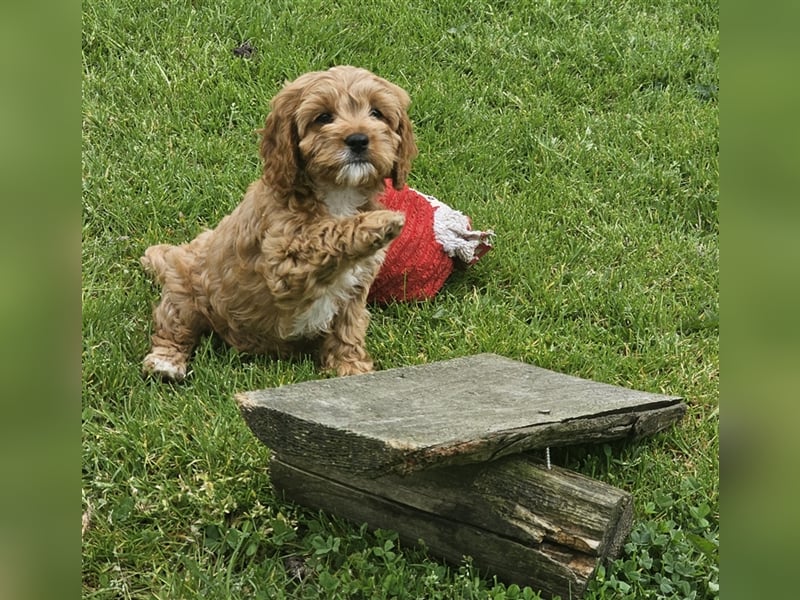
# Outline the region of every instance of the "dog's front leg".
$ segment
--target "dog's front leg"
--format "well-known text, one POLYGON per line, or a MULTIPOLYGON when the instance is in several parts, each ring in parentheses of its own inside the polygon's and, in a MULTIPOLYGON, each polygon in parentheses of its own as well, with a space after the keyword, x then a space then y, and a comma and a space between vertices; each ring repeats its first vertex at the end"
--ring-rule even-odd
POLYGON ((405 220, 403 213, 381 210, 368 212, 345 218, 323 220, 306 225, 297 236, 266 236, 262 244, 262 254, 258 268, 266 280, 277 306, 291 315, 285 326, 285 335, 324 333, 318 355, 323 368, 339 375, 348 375, 372 371, 373 364, 365 348, 365 339, 369 316, 366 305, 368 291, 382 259, 376 255, 399 235, 405 220))
POLYGON ((372 256, 398 236, 405 222, 405 214, 387 210, 377 210, 339 219, 327 219, 307 225, 294 236, 266 236, 262 243, 262 257, 258 268, 267 280, 276 300, 280 303, 289 305, 315 291, 310 288, 331 283, 344 271, 362 260, 372 256))
POLYGON ((323 370, 339 376, 346 376, 365 373, 372 371, 374 367, 373 362, 366 349, 365 341, 367 329, 369 322, 369 314, 365 306, 367 290, 359 298, 347 304, 334 320, 331 332, 327 334, 323 340, 320 352, 320 363, 323 370))
POLYGON ((404 213, 385 210, 379 210, 359 214, 353 217, 338 219, 329 219, 315 224, 307 228, 290 247, 290 254, 294 253, 300 260, 317 264, 319 268, 317 275, 328 275, 335 277, 341 265, 350 266, 356 262, 373 255, 379 250, 387 245, 399 235, 405 221, 404 213))
MULTIPOLYGON (((346 376, 371 372, 374 364, 366 349, 365 339, 369 321, 369 313, 366 308, 366 301, 370 285, 380 264, 376 259, 363 274, 363 279, 357 283, 357 295, 343 307, 333 320, 331 331, 324 338, 321 346, 320 359, 322 368, 339 376, 346 376)), ((352 265, 369 259, 398 236, 405 222, 405 216, 401 213, 380 210, 361 214, 349 220, 338 221, 327 244, 331 255, 341 254, 345 264, 352 265)), ((331 271, 336 276, 340 271, 334 267, 331 271)))

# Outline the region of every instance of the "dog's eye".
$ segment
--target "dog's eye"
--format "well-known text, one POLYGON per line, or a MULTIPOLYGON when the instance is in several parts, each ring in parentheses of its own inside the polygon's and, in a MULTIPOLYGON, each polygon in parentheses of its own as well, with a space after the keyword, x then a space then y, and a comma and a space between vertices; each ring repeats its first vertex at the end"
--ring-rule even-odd
POLYGON ((333 120, 333 116, 329 113, 322 113, 315 118, 315 123, 322 125, 331 123, 333 120))
POLYGON ((374 118, 382 120, 384 119, 384 115, 383 114, 380 110, 376 108, 372 108, 370 111, 370 116, 374 118))

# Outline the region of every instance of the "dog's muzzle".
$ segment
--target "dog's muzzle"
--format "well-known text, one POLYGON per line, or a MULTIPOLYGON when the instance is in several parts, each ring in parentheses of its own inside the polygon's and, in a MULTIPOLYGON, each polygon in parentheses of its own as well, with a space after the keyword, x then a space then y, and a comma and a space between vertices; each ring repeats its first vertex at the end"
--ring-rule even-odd
POLYGON ((377 170, 369 159, 369 137, 362 133, 354 133, 347 136, 344 141, 346 146, 342 153, 342 166, 337 174, 336 181, 339 185, 355 186, 369 184, 377 175, 377 170))

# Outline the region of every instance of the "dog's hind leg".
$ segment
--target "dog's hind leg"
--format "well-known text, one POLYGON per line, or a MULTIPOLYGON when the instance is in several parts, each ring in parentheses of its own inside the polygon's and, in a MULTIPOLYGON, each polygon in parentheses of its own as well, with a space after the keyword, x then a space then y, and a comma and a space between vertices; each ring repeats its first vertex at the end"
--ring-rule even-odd
POLYGON ((168 264, 164 258, 175 246, 164 244, 158 244, 147 248, 144 254, 140 259, 143 269, 163 285, 165 274, 168 268, 168 264))
POLYGON ((154 329, 151 337, 152 347, 150 352, 143 361, 143 372, 147 375, 151 375, 170 380, 181 381, 186 377, 188 360, 200 336, 207 328, 207 321, 197 309, 196 300, 191 283, 190 266, 182 260, 183 248, 163 245, 149 248, 142 261, 143 265, 153 271, 163 286, 161 302, 153 309, 154 329))

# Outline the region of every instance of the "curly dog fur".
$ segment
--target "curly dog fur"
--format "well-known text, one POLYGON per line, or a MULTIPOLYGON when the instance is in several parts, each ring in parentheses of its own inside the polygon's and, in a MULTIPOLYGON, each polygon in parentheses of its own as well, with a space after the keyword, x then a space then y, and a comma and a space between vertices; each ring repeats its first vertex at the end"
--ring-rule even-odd
POLYGON ((190 242, 179 246, 162 244, 149 247, 140 261, 162 287, 161 301, 153 311, 152 349, 143 362, 144 373, 181 381, 186 375, 189 358, 201 335, 211 330, 240 351, 284 356, 299 353, 314 353, 322 368, 341 376, 371 371, 374 365, 364 345, 369 318, 365 303, 369 288, 384 258, 388 244, 398 236, 404 223, 403 214, 382 209, 376 200, 387 178, 399 190, 404 184, 417 149, 407 111, 410 99, 403 89, 365 70, 353 67, 335 67, 326 71, 307 73, 284 87, 274 98, 263 130, 260 148, 264 164, 262 177, 250 185, 241 203, 212 230, 206 231, 190 242))

